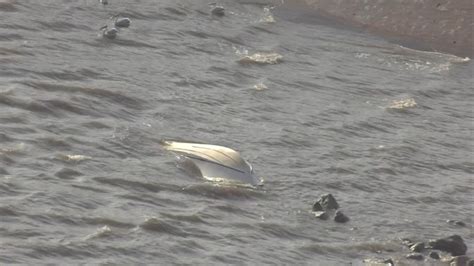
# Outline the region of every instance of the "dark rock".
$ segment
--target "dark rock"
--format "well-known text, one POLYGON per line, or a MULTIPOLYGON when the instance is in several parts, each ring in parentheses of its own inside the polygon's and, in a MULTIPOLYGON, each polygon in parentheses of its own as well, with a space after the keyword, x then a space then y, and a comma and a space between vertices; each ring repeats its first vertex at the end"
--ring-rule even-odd
POLYGON ((220 6, 216 6, 212 8, 211 11, 212 14, 218 16, 223 16, 225 15, 225 11, 224 7, 220 6))
POLYGON ((462 221, 454 220, 447 220, 447 223, 458 226, 465 227, 466 225, 467 224, 462 221))
POLYGON ((419 242, 417 243, 416 243, 410 246, 410 250, 413 252, 422 252, 425 248, 425 244, 423 242, 419 242))
POLYGON ((458 256, 453 258, 450 262, 450 266, 467 266, 470 259, 468 256, 464 255, 462 256, 458 256))
POLYGON ((438 253, 434 251, 432 251, 429 253, 429 257, 433 259, 438 260, 440 259, 440 257, 438 253))
POLYGON ((469 260, 468 262, 468 266, 474 266, 474 260, 469 260))
POLYGON ((322 220, 326 220, 330 217, 329 216, 326 212, 320 211, 314 213, 316 217, 322 220))
POLYGON ((464 227, 467 225, 462 221, 455 221, 455 225, 461 226, 464 227))
POLYGON ((456 256, 466 255, 467 247, 464 242, 462 238, 458 235, 453 235, 448 237, 429 241, 429 248, 434 249, 451 253, 451 255, 456 256))
POLYGON ((331 210, 331 209, 335 210, 339 208, 339 206, 334 197, 330 194, 326 194, 321 197, 319 201, 316 202, 313 206, 313 211, 324 211, 331 210))
POLYGON ((334 221, 340 223, 345 223, 349 221, 349 218, 340 211, 337 211, 335 217, 334 216, 334 221))
POLYGON ((394 266, 395 264, 391 258, 387 259, 382 262, 390 266, 394 266))
POLYGON ((407 259, 418 260, 423 260, 424 258, 425 257, 421 254, 419 253, 409 253, 411 254, 407 254, 406 257, 407 259))
POLYGON ((131 20, 128 18, 117 18, 114 23, 116 27, 122 28, 129 27, 131 23, 131 20))

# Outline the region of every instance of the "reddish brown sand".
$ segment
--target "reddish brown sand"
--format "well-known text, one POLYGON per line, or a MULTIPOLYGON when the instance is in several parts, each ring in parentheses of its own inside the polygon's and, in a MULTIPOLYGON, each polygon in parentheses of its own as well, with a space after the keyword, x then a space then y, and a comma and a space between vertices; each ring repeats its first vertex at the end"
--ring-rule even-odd
POLYGON ((456 55, 473 57, 474 53, 473 39, 474 19, 474 0, 300 0, 305 2, 323 15, 329 16, 342 22, 366 29, 370 32, 378 34, 408 46, 421 49, 451 53, 456 55))

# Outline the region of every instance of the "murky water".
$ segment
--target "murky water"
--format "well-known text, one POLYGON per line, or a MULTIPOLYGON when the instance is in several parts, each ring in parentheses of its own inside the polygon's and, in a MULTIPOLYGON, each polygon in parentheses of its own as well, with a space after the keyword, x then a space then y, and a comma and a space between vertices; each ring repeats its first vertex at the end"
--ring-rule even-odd
POLYGON ((182 264, 195 265, 228 264, 250 265, 273 264, 317 265, 359 263, 369 257, 395 257, 404 252, 399 239, 405 237, 422 239, 442 237, 454 233, 464 236, 472 257, 473 181, 473 63, 455 56, 410 50, 372 36, 321 23, 305 13, 298 16, 282 7, 272 7, 245 1, 222 1, 227 11, 225 17, 212 17, 207 1, 110 0, 106 7, 93 0, 53 0, 49 1, 4 1, 0 8, 0 263, 5 264, 182 264), (220 185, 187 175, 177 167, 175 157, 159 146, 162 139, 177 139, 227 146, 239 151, 265 181, 264 187, 255 189, 220 185), (311 212, 311 205, 324 193, 332 193, 351 220, 346 224, 317 220, 311 212), (133 20, 131 26, 120 30, 115 41, 102 38, 98 29, 118 13, 133 20), (468 222, 468 227, 456 227, 446 223, 447 218, 468 222))

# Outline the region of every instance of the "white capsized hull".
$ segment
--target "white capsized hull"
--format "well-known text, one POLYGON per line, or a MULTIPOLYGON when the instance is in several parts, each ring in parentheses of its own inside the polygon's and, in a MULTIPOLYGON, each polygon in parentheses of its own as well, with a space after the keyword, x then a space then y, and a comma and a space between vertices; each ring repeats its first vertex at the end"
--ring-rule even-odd
POLYGON ((171 151, 177 155, 181 162, 185 162, 185 165, 193 164, 193 171, 198 170, 201 176, 206 179, 214 181, 233 182, 248 184, 255 186, 262 184, 262 180, 254 175, 254 174, 251 164, 244 160, 237 151, 226 147, 215 145, 194 143, 171 141, 163 141, 163 147, 167 150, 171 151))

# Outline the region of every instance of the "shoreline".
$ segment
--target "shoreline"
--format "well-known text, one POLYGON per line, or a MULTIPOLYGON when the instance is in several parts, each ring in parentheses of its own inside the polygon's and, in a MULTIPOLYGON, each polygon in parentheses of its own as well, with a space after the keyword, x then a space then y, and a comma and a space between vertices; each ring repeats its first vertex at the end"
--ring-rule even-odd
POLYGON ((384 37, 388 40, 406 47, 421 50, 447 53, 462 57, 472 58, 474 54, 473 35, 474 21, 473 17, 474 9, 471 0, 444 0, 436 1, 420 0, 416 1, 408 0, 391 1, 385 0, 298 0, 284 3, 292 8, 296 7, 310 10, 318 15, 344 25, 384 37))

